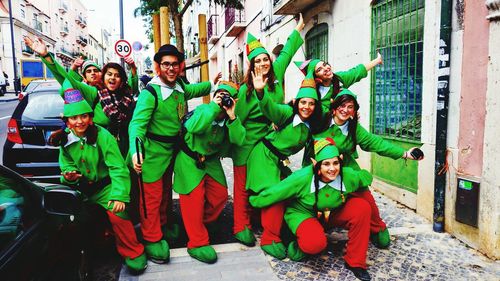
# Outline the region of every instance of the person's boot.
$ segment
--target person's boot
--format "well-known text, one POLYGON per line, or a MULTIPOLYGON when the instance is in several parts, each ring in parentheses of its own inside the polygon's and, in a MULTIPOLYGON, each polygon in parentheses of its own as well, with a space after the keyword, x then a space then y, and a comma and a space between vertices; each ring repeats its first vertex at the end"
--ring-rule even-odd
POLYGON ((297 241, 292 241, 288 246, 287 254, 290 259, 291 260, 296 261, 300 261, 304 259, 307 255, 307 254, 302 251, 299 247, 297 241))
POLYGON ((251 247, 255 246, 255 244, 256 240, 252 230, 251 230, 245 226, 245 229, 239 232, 234 235, 234 238, 244 245, 251 247))
POLYGON ((147 267, 147 257, 145 253, 144 253, 139 256, 133 259, 128 257, 125 257, 125 263, 127 267, 132 274, 139 274, 143 272, 147 267))
POLYGON ((273 240, 272 244, 266 245, 261 245, 261 249, 268 254, 276 258, 281 260, 285 258, 286 256, 286 249, 283 243, 281 242, 275 243, 273 240))
POLYGON ((371 279, 371 277, 367 270, 363 268, 359 267, 351 267, 346 261, 345 263, 345 268, 349 269, 354 275, 357 278, 364 281, 370 281, 371 279))
POLYGON ((161 241, 150 243, 152 242, 145 242, 145 251, 149 259, 153 262, 158 264, 162 264, 168 262, 170 256, 168 243, 164 240, 159 240, 161 241))
POLYGON ((212 246, 208 245, 207 246, 203 246, 189 249, 189 247, 187 250, 188 254, 192 257, 202 262, 208 263, 211 264, 216 262, 217 260, 217 256, 216 252, 212 246))
POLYGON ((387 228, 386 228, 376 233, 374 233, 370 235, 370 239, 373 244, 378 248, 381 249, 385 249, 389 247, 390 243, 390 236, 389 232, 387 228))

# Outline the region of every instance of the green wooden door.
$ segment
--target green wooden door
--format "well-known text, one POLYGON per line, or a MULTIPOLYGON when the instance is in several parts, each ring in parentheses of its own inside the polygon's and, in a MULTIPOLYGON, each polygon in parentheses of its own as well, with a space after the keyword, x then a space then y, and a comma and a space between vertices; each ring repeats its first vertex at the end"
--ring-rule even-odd
POLYGON ((305 37, 306 47, 306 59, 320 59, 328 62, 328 44, 329 46, 328 37, 328 24, 323 23, 314 27, 308 31, 305 37))

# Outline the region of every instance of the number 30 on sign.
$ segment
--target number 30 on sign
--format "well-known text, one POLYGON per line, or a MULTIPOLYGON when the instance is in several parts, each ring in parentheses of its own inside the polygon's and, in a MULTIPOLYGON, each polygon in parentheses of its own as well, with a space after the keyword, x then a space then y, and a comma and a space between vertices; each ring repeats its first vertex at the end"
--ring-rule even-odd
POLYGON ((118 56, 123 58, 127 57, 131 54, 132 50, 130 43, 128 41, 121 39, 122 40, 118 40, 115 44, 115 48, 114 46, 115 51, 118 56))

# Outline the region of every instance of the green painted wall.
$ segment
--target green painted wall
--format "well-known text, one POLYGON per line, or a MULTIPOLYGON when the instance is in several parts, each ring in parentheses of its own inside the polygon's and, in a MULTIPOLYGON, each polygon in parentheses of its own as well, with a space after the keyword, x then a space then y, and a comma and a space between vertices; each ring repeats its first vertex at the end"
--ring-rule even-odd
MULTIPOLYGON (((409 191, 417 194, 418 184, 418 161, 406 160, 402 159, 396 160, 386 157, 382 157, 375 153, 372 153, 371 164, 372 162, 372 172, 373 176, 383 181, 395 186, 409 191)), ((402 147, 406 150, 410 148, 418 145, 414 143, 408 143, 400 141, 387 139, 389 142, 402 147)))

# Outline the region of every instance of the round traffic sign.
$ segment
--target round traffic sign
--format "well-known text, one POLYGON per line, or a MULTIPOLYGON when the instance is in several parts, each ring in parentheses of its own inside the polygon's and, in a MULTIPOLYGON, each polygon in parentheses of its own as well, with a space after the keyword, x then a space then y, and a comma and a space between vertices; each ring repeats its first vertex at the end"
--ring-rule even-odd
POLYGON ((134 51, 138 52, 142 49, 142 45, 141 42, 137 41, 136 41, 132 43, 132 47, 134 51))
POLYGON ((114 46, 115 51, 118 56, 123 58, 127 57, 131 54, 132 50, 132 48, 129 42, 123 39, 116 41, 115 46, 115 48, 114 46))

